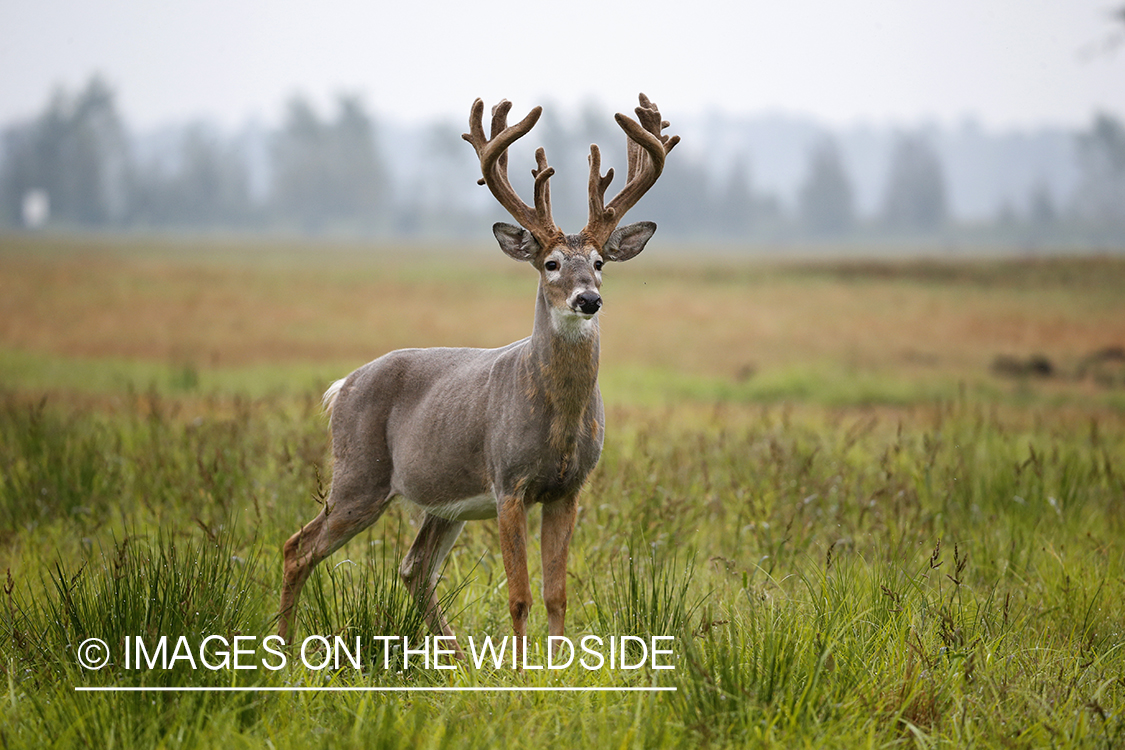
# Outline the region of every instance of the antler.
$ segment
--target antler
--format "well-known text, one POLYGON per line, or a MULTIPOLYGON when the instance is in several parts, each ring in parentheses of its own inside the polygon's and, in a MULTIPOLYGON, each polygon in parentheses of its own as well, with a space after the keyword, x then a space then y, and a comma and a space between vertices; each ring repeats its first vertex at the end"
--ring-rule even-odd
POLYGON ((589 188, 589 219, 582 233, 602 247, 625 214, 654 185, 663 169, 666 156, 679 141, 679 136, 661 135, 661 129, 670 125, 662 119, 657 106, 642 93, 639 97, 640 105, 635 110, 640 123, 620 113, 614 117, 627 136, 628 173, 626 186, 606 205, 604 201, 606 190, 613 178, 612 167, 603 177, 600 172, 601 158, 597 144, 591 144, 589 188))
POLYGON ((554 169, 548 166, 543 147, 536 150, 537 168, 531 171, 534 178, 534 208, 524 203, 515 192, 509 180, 507 170, 507 149, 516 140, 531 130, 542 114, 542 107, 536 106, 520 123, 507 127, 507 116, 512 104, 505 99, 492 108, 491 138, 485 139, 483 124, 484 102, 478 98, 472 105, 469 122, 470 132, 461 136, 474 147, 481 164, 482 177, 477 184, 487 185, 497 200, 521 226, 528 230, 542 247, 547 247, 563 234, 554 223, 551 214, 549 179, 554 173, 554 169))

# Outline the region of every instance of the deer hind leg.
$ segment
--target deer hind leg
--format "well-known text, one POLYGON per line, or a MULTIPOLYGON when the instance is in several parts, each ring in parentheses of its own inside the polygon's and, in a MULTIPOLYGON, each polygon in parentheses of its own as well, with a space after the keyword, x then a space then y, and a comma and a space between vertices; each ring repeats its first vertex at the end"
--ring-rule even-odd
POLYGON ((543 505, 541 529, 541 546, 543 581, 543 599, 547 611, 550 636, 563 636, 567 599, 566 582, 568 553, 577 513, 577 496, 543 505))
POLYGON ((279 611, 279 635, 287 644, 294 628, 299 597, 304 584, 314 567, 356 535, 373 524, 384 512, 393 496, 385 489, 380 491, 360 490, 334 482, 330 494, 321 513, 290 538, 283 547, 283 583, 279 611))
MULTIPOLYGON (((436 591, 437 584, 443 563, 464 525, 464 521, 453 521, 427 513, 418 534, 402 562, 399 571, 401 578, 423 612, 427 623, 434 633, 454 637, 453 632, 441 608, 436 591)), ((455 640, 454 644, 459 659, 463 657, 463 653, 455 640)))

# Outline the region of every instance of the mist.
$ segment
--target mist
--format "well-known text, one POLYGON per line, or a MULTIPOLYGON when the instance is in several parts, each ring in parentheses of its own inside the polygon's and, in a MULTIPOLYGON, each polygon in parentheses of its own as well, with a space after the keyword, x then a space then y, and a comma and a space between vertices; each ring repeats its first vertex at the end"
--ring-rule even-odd
MULTIPOLYGON (((0 155, 0 226, 8 230, 79 230, 260 233, 306 236, 412 240, 481 238, 483 227, 506 216, 476 182, 480 170, 470 146, 460 139, 465 123, 444 115, 413 123, 380 113, 360 96, 342 93, 327 107, 297 93, 282 104, 278 123, 250 120, 234 128, 201 118, 141 129, 123 117, 117 88, 96 74, 77 90, 55 89, 35 116, 3 124, 0 155)), ((911 247, 990 245, 1028 250, 1125 246, 1125 124, 1111 113, 1098 113, 1083 129, 1052 126, 996 130, 969 119, 957 124, 834 126, 813 117, 775 114, 740 115, 719 111, 684 116, 665 110, 670 132, 683 136, 682 144, 669 156, 665 176, 638 208, 668 236, 685 241, 722 245, 818 244, 911 247)), ((600 144, 606 163, 623 175, 624 139, 608 108, 592 101, 576 108, 548 103, 536 129, 509 149, 515 189, 530 197, 532 153, 541 144, 556 172, 551 182, 555 221, 571 232, 585 224, 589 145, 600 144)))

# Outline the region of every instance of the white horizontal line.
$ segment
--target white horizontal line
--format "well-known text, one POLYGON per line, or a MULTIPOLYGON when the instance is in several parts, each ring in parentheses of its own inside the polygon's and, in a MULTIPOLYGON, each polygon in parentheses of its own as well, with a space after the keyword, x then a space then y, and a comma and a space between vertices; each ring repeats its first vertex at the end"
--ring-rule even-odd
POLYGON ((453 686, 441 687, 399 687, 329 686, 321 687, 303 686, 287 687, 219 686, 213 687, 191 686, 159 686, 147 687, 125 686, 107 686, 95 687, 75 686, 75 692, 672 692, 677 691, 677 687, 632 687, 628 686, 608 687, 517 687, 511 686, 457 687, 453 686))

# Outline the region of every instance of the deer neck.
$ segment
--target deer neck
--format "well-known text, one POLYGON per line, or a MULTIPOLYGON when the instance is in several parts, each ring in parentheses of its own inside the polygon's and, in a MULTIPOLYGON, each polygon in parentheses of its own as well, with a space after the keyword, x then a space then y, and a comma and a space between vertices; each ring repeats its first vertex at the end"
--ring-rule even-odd
POLYGON ((541 287, 537 299, 534 328, 527 355, 527 372, 531 385, 530 393, 545 406, 545 415, 550 421, 551 443, 561 449, 569 449, 579 433, 597 428, 587 424, 597 416, 591 412, 596 408, 599 358, 599 330, 596 318, 585 320, 553 313, 541 287))

